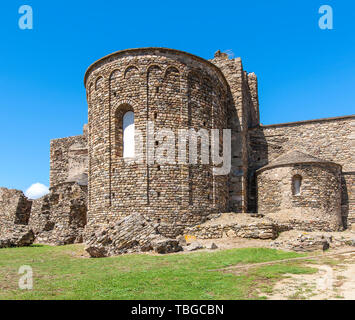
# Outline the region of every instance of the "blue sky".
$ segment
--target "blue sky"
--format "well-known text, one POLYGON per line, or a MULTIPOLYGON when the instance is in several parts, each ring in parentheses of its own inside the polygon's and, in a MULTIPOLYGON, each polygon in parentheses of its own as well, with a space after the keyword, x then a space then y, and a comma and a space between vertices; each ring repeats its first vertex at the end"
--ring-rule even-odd
POLYGON ((216 50, 232 50, 235 55, 242 57, 244 68, 248 71, 257 73, 259 80, 259 94, 262 124, 267 124, 354 114, 355 88, 355 2, 338 0, 258 1, 126 1, 110 0, 94 1, 2 0, 0 6, 0 151, 0 186, 25 190, 32 184, 38 182, 49 185, 49 139, 81 134, 83 124, 87 122, 87 109, 83 79, 85 71, 92 62, 112 52, 127 48, 154 46, 175 48, 210 59, 216 50), (18 26, 18 8, 25 4, 32 5, 34 17, 34 30, 20 30, 18 26), (318 27, 319 7, 324 4, 331 5, 334 11, 334 30, 322 30, 318 27))

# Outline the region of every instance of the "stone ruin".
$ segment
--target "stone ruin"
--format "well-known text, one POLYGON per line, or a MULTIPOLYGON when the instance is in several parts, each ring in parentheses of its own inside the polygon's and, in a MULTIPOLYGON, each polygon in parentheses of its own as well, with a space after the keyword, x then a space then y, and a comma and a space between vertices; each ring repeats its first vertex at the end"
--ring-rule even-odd
MULTIPOLYGON (((245 70, 240 58, 230 59, 227 54, 217 51, 213 59, 206 60, 185 52, 164 48, 143 48, 119 51, 103 58, 91 65, 85 74, 84 83, 86 88, 89 118, 82 135, 51 140, 50 149, 50 193, 40 199, 28 200, 21 191, 0 188, 0 247, 29 245, 34 242, 58 245, 85 242, 87 252, 94 257, 152 250, 161 253, 176 252, 186 245, 180 236, 187 235, 202 239, 236 237, 277 241, 279 234, 295 230, 305 231, 334 232, 355 228, 353 138, 354 116, 348 116, 270 125, 261 125, 260 119, 257 76, 245 70), (198 163, 192 166, 185 163, 163 164, 126 162, 124 152, 128 140, 124 138, 127 125, 123 122, 129 112, 134 126, 142 132, 144 139, 154 141, 155 146, 163 141, 156 135, 150 137, 147 131, 147 120, 154 121, 155 130, 169 128, 176 132, 181 129, 231 129, 231 169, 226 175, 213 176, 213 165, 198 163)), ((298 236, 296 243, 305 243, 310 239, 298 236)), ((202 247, 196 243, 189 246, 189 250, 202 247)), ((319 244, 324 238, 316 236, 319 244)))
POLYGON ((5 188, 0 188, 0 248, 6 247, 25 246, 32 244, 34 240, 34 235, 32 230, 28 226, 30 216, 30 212, 32 203, 24 196, 23 192, 16 190, 9 190, 5 188))
POLYGON ((83 234, 87 218, 87 187, 74 182, 68 182, 56 186, 51 189, 49 194, 32 202, 32 207, 29 222, 29 226, 33 231, 37 241, 43 243, 48 243, 58 245, 62 245, 76 243, 81 243, 83 240, 83 234))
POLYGON ((87 204, 87 186, 82 186, 75 182, 68 182, 51 188, 49 194, 37 200, 29 200, 21 191, 2 188, 0 190, 0 247, 23 246, 31 245, 33 242, 57 245, 61 245, 82 242, 84 228, 86 224, 87 204))
POLYGON ((87 218, 87 186, 76 182, 66 182, 51 188, 50 193, 37 200, 29 200, 21 191, 0 188, 0 248, 28 246, 34 243, 39 243, 55 245, 63 245, 83 242, 84 236, 87 244, 85 249, 93 257, 102 257, 133 252, 144 252, 152 250, 160 254, 180 251, 182 250, 178 240, 166 238, 159 233, 159 225, 153 223, 139 214, 133 214, 124 218, 120 221, 103 226, 94 233, 84 235, 87 218))

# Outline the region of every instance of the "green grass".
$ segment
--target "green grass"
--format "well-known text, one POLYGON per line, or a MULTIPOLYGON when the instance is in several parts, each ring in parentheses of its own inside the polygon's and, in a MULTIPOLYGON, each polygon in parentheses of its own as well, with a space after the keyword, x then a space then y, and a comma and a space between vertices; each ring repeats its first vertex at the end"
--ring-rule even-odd
POLYGON ((256 292, 270 292, 272 281, 287 273, 307 273, 312 272, 312 268, 304 268, 297 264, 285 263, 259 267, 237 274, 213 270, 233 265, 254 263, 286 259, 301 256, 300 254, 272 249, 260 248, 247 248, 185 254, 175 254, 158 256, 139 254, 97 259, 91 259, 81 256, 83 249, 83 245, 70 245, 61 247, 39 246, 19 248, 0 249, 0 299, 150 299, 247 299, 264 298, 256 292), (34 286, 33 290, 18 290, 19 268, 22 264, 32 266, 34 286))

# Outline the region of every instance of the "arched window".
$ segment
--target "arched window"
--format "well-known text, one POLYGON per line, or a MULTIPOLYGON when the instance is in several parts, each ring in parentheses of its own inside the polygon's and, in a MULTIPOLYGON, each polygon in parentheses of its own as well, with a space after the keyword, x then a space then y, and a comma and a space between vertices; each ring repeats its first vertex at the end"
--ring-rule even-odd
POLYGON ((134 122, 134 112, 130 111, 129 111, 124 114, 122 122, 123 130, 123 157, 134 157, 135 153, 135 141, 134 137, 135 133, 134 122))
POLYGON ((293 195, 300 195, 301 191, 302 177, 299 175, 295 175, 292 180, 292 191, 293 195))

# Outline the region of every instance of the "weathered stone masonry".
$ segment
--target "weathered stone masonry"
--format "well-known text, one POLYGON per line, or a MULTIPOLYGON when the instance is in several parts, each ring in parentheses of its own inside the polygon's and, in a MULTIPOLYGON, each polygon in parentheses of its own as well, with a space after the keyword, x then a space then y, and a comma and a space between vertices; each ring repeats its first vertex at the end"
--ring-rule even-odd
POLYGON ((312 231, 320 230, 331 231, 339 231, 343 230, 343 225, 341 211, 341 166, 332 162, 321 160, 298 151, 291 151, 280 157, 257 171, 258 193, 258 212, 272 217, 278 222, 285 220, 291 222, 295 228, 312 231))
POLYGON ((83 131, 83 135, 74 136, 65 138, 51 140, 50 147, 50 188, 65 182, 70 182, 82 179, 83 175, 87 175, 88 166, 87 125, 85 125, 83 131))
MULTIPOLYGON (((213 62, 225 67, 230 73, 231 85, 228 84, 222 72, 214 64, 192 55, 172 49, 148 48, 122 51, 101 59, 89 68, 85 77, 85 83, 88 93, 89 115, 89 224, 103 224, 135 212, 141 212, 160 224, 160 232, 168 236, 175 236, 183 231, 184 227, 201 222, 210 213, 226 211, 231 207, 238 212, 246 209, 247 156, 246 154, 247 110, 251 105, 251 94, 248 87, 248 75, 243 71, 240 59, 230 60, 225 54, 217 53, 213 62), (163 128, 172 128, 177 137, 178 129, 222 129, 233 128, 232 175, 218 176, 212 175, 212 166, 202 164, 190 165, 126 164, 122 157, 122 115, 130 110, 135 112, 135 128, 144 132, 144 140, 154 139, 158 145, 162 142, 156 137, 147 137, 146 130, 147 121, 153 121, 156 130, 163 128), (244 126, 240 125, 244 116, 244 126)), ((255 77, 249 77, 255 88, 255 77)), ((144 158, 148 157, 145 149, 144 158)))
MULTIPOLYGON (((85 76, 85 83, 89 108, 89 132, 88 136, 89 160, 89 196, 88 231, 136 212, 140 212, 160 225, 159 231, 168 236, 175 236, 183 231, 185 227, 202 222, 208 214, 225 211, 244 212, 256 212, 258 198, 256 171, 290 150, 298 150, 327 161, 331 161, 342 167, 340 175, 341 191, 335 190, 334 202, 338 203, 336 197, 341 196, 341 210, 345 227, 353 222, 353 164, 351 139, 353 116, 267 126, 260 125, 257 78, 254 73, 244 71, 240 58, 229 59, 227 55, 218 51, 210 62, 178 50, 155 48, 144 48, 120 51, 101 59, 90 66, 85 76), (146 125, 148 120, 154 122, 155 130, 165 127, 175 130, 191 128, 197 129, 232 128, 232 166, 229 176, 212 176, 210 165, 190 165, 126 164, 122 157, 122 118, 126 111, 133 111, 135 115, 135 127, 144 133, 144 142, 151 140, 158 145, 163 142, 157 137, 147 137, 146 125)), ((272 193, 260 182, 261 198, 272 199, 272 193)), ((292 177, 285 182, 291 188, 292 177)), ((310 168, 314 173, 320 169, 310 168)), ((288 208, 281 205, 280 210, 288 208)), ((322 187, 332 189, 330 185, 322 187)), ((145 150, 144 157, 149 157, 145 150)), ((320 186, 313 186, 314 191, 320 186)))
POLYGON ((292 150, 297 150, 306 153, 323 160, 333 162, 343 166, 340 177, 341 181, 341 209, 345 228, 355 223, 354 174, 355 172, 354 163, 354 116, 346 116, 342 117, 314 120, 272 125, 254 127, 249 129, 249 169, 250 185, 249 189, 250 209, 252 212, 258 210, 256 205, 258 192, 256 192, 256 178, 255 171, 273 161, 282 155, 292 150))
POLYGON ((87 186, 79 184, 75 182, 65 182, 52 187, 49 194, 39 199, 33 201, 31 213, 29 221, 29 226, 33 231, 36 237, 36 242, 45 243, 60 245, 83 242, 84 231, 87 221, 87 186))
MULTIPOLYGON (((245 72, 240 58, 230 59, 227 54, 217 51, 213 59, 208 61, 188 53, 166 48, 143 48, 118 51, 99 60, 88 68, 84 81, 87 93, 88 122, 82 135, 52 140, 50 155, 50 194, 33 202, 16 190, 0 189, 0 246, 27 245, 36 238, 38 242, 60 244, 87 241, 95 257, 150 248, 168 251, 178 250, 175 240, 169 239, 186 232, 194 232, 199 235, 228 233, 244 237, 275 238, 279 231, 294 229, 335 231, 355 225, 354 194, 354 116, 350 116, 262 126, 260 122, 257 75, 245 72), (229 174, 218 176, 212 174, 213 164, 201 164, 201 154, 197 164, 178 163, 178 131, 208 129, 231 129, 231 169, 229 174), (134 112, 134 127, 142 133, 144 146, 151 146, 143 149, 143 162, 126 162, 123 157, 123 117, 129 111, 134 112), (198 226, 220 212, 260 212, 266 220, 250 219, 244 215, 224 227, 215 223, 198 226), (163 164, 149 161, 162 145, 173 151, 174 164, 163 164), (155 133, 163 128, 173 129, 176 139, 168 140, 147 130, 147 123, 153 124, 155 133), (148 230, 154 230, 150 238, 148 230)), ((186 152, 188 156, 190 146, 187 141, 186 152)))
POLYGON ((4 188, 0 188, 0 248, 5 247, 31 245, 34 240, 34 234, 28 227, 28 221, 29 221, 32 202, 26 198, 22 191, 16 190, 11 190, 4 188))

